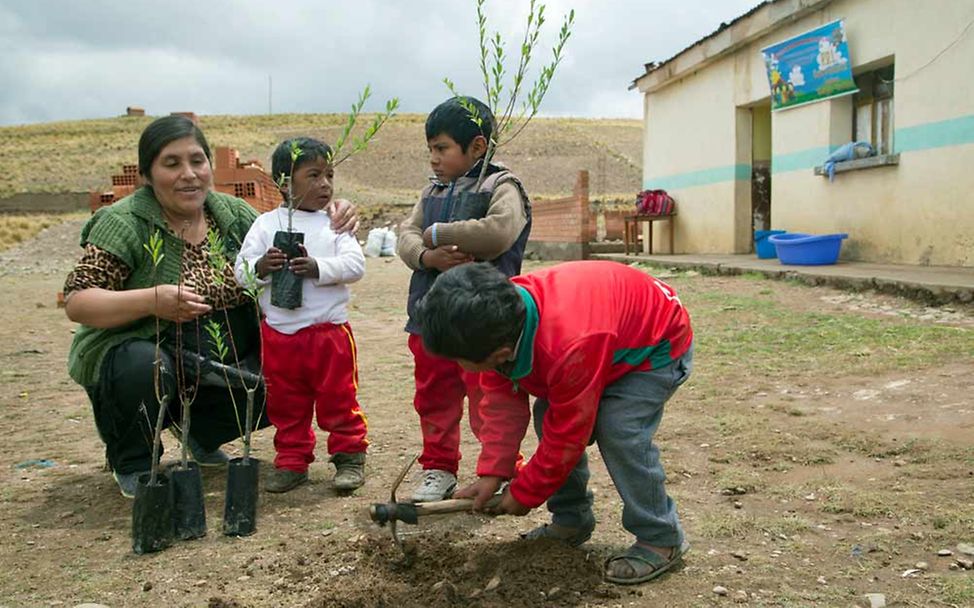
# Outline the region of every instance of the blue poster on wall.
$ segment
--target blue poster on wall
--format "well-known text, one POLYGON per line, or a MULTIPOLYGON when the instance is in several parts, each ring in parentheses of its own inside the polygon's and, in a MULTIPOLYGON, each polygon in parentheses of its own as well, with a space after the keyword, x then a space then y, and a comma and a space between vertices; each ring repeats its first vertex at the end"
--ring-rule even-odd
POLYGON ((857 88, 853 79, 844 25, 840 19, 800 35, 762 49, 771 91, 772 110, 780 110, 857 92, 857 88))

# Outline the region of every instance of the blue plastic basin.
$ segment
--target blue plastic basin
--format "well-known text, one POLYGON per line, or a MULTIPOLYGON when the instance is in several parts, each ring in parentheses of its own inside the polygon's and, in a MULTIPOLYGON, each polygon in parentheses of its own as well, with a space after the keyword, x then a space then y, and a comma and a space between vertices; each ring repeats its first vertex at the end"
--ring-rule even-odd
POLYGON ((754 235, 755 251, 759 259, 768 259, 777 257, 776 250, 774 244, 770 242, 769 237, 787 233, 783 230, 755 230, 754 235))
POLYGON ((813 235, 801 233, 788 233, 770 236, 769 239, 775 246, 778 258, 782 264, 803 265, 825 265, 837 263, 842 241, 849 236, 845 233, 840 233, 824 235, 813 235))

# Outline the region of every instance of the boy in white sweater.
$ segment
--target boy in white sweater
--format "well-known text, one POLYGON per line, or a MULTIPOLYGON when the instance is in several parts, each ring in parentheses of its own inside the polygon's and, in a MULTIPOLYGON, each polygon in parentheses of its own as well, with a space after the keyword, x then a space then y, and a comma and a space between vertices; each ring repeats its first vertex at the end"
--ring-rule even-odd
POLYGON ((353 234, 336 234, 331 228, 329 216, 322 210, 332 202, 334 173, 330 147, 321 141, 304 137, 282 142, 272 155, 272 175, 276 183, 283 183, 282 177, 290 177, 294 203, 292 230, 305 233, 300 257, 287 258, 284 252, 273 246, 274 233, 288 230, 287 189, 283 206, 260 215, 247 233, 235 264, 237 280, 244 285, 248 268, 265 288, 259 298, 264 317, 261 328, 263 371, 267 387, 267 413, 275 429, 275 467, 264 486, 268 492, 286 492, 307 481, 309 464, 314 460, 315 433, 311 422, 314 415, 320 428, 329 432, 328 451, 336 468, 334 483, 336 490, 347 492, 363 486, 368 424, 356 398, 358 380, 355 341, 347 320, 348 284, 360 280, 364 274, 364 255, 353 234), (286 267, 302 278, 303 304, 294 310, 271 305, 270 274, 286 267), (296 146, 302 152, 292 163, 292 148, 296 146))

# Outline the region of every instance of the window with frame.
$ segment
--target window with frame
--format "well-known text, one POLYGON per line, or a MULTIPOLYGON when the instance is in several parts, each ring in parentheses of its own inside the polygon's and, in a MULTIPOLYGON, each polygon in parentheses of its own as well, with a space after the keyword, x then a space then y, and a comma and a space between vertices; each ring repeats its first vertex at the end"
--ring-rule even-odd
POLYGON ((893 154, 894 108, 894 64, 854 76, 859 92, 853 95, 853 141, 862 141, 870 143, 879 155, 893 154))

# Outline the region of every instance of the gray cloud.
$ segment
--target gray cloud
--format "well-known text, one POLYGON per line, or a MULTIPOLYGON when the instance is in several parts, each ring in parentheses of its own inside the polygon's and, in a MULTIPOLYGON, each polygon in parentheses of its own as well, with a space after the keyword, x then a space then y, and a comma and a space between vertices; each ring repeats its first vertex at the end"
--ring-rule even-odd
MULTIPOLYGON (((345 112, 366 83, 373 85, 375 109, 385 98, 399 96, 403 112, 424 112, 449 95, 441 80, 448 75, 463 91, 481 95, 474 0, 291 0, 284 2, 173 0, 166 2, 92 0, 85 2, 0 0, 0 125, 119 115, 127 105, 141 105, 152 115, 187 109, 203 114, 250 114, 267 112, 267 77, 272 75, 274 112, 345 112)), ((572 6, 576 11, 576 24, 563 61, 542 110, 549 115, 640 117, 640 96, 626 88, 647 61, 666 58, 758 3, 754 0, 547 0, 545 34, 536 63, 547 62, 563 14, 572 6)), ((491 30, 501 31, 513 60, 528 0, 487 0, 491 30)))

